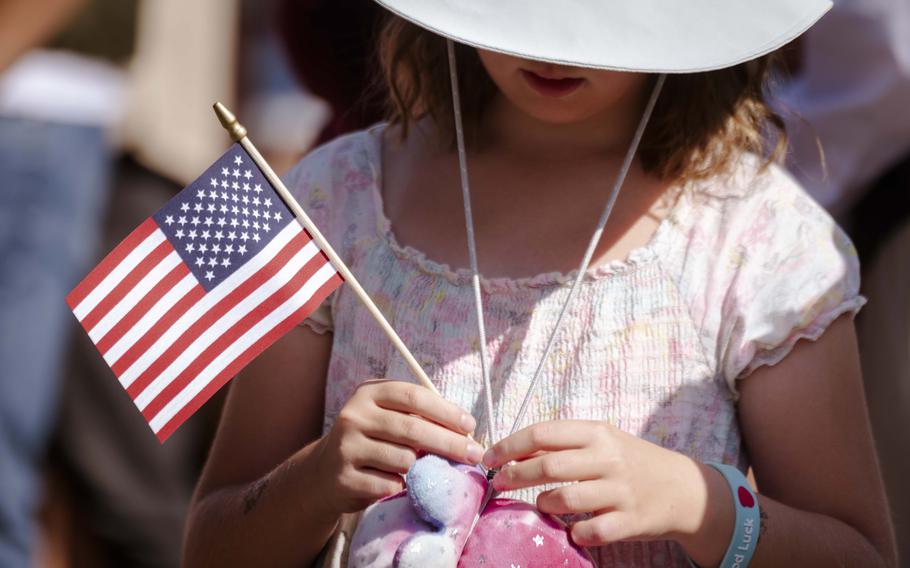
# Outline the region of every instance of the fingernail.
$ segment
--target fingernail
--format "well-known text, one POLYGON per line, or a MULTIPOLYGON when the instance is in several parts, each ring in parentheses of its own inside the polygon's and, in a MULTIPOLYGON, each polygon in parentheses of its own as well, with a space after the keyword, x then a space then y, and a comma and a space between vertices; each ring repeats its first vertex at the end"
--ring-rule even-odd
POLYGON ((483 456, 483 448, 476 444, 472 443, 468 445, 467 452, 467 456, 468 460, 475 464, 480 462, 483 456))
POLYGON ((495 467, 496 463, 496 458, 494 450, 492 449, 487 450, 483 457, 482 461, 483 465, 489 468, 495 467))
POLYGON ((473 432, 476 427, 476 420, 469 414, 465 413, 460 416, 460 425, 464 431, 469 433, 473 432))

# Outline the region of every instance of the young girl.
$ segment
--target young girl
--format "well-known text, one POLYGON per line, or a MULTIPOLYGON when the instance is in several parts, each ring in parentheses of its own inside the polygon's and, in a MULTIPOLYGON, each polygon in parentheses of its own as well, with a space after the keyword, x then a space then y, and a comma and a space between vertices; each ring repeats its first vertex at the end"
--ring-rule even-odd
POLYGON ((388 4, 420 26, 392 16, 383 29, 379 51, 393 109, 390 121, 334 141, 307 156, 290 176, 288 185, 430 374, 442 397, 412 383, 406 365, 350 291, 342 288, 321 311, 266 352, 236 380, 190 514, 185 555, 188 566, 306 566, 316 560, 343 516, 403 489, 402 475, 422 452, 501 469, 492 482, 496 489, 536 505, 539 511, 575 519, 569 534, 604 566, 745 566, 734 550, 748 535, 752 566, 894 566, 893 540, 864 404, 852 318, 861 306, 856 255, 844 234, 778 167, 761 158, 763 130, 779 123, 762 99, 770 58, 757 56, 788 41, 821 14, 814 0, 775 2, 727 11, 760 29, 782 13, 785 31, 760 41, 723 10, 659 3, 643 2, 578 2, 542 9, 547 3, 394 1, 388 4), (615 206, 544 368, 521 429, 498 440, 489 432, 509 432, 571 287, 571 277, 651 97, 663 80, 651 73, 607 70, 717 70, 667 76, 615 206), (444 38, 426 28, 463 41, 456 49, 487 344, 477 340, 471 272, 466 251, 460 174, 444 38), (755 497, 708 462, 722 462, 754 471, 761 519, 743 534, 738 515, 755 497), (493 424, 486 423, 480 351, 490 354, 493 424), (792 22, 785 6, 807 9, 809 20, 792 22), (599 53, 598 38, 621 39, 599 53))

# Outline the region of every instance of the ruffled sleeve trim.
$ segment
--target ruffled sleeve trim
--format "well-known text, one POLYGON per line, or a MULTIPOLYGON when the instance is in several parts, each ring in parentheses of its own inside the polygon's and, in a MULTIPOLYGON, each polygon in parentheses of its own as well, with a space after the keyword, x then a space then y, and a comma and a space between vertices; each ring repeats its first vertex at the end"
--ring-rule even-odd
POLYGON ((759 368, 765 366, 774 366, 787 357, 799 340, 817 341, 834 321, 843 315, 848 314, 853 318, 866 303, 867 299, 861 295, 857 295, 824 312, 814 319, 809 325, 796 329, 780 344, 774 347, 760 348, 745 369, 732 381, 727 384, 736 399, 739 395, 736 382, 746 378, 759 368))

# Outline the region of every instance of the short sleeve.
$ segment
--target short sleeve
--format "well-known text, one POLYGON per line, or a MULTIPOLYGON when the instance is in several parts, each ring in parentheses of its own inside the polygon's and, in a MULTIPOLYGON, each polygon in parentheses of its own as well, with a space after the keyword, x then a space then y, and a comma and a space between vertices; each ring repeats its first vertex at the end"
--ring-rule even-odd
MULTIPOLYGON (((284 176, 284 181, 291 193, 332 247, 345 261, 349 263, 350 230, 354 223, 347 215, 359 211, 356 200, 351 198, 351 190, 368 182, 372 177, 367 160, 362 159, 365 132, 358 132, 337 139, 312 151, 284 176)), ((321 334, 333 331, 332 305, 337 294, 337 289, 313 312, 301 324, 321 334)))
POLYGON ((727 286, 721 306, 718 339, 720 371, 735 396, 738 381, 764 365, 772 366, 783 360, 800 339, 817 340, 834 320, 845 314, 854 315, 866 301, 859 293, 860 275, 857 254, 850 240, 830 216, 781 171, 768 174, 770 181, 747 200, 728 227, 736 227, 734 241, 727 243, 724 261, 731 271, 724 276, 727 286))

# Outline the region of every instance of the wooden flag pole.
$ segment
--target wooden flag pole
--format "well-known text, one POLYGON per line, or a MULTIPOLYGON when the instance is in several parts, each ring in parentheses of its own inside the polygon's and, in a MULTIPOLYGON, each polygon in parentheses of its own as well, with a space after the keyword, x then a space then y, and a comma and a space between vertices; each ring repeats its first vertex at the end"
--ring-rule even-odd
POLYGON ((247 136, 247 129, 238 122, 234 114, 218 101, 213 107, 222 125, 229 133, 232 139, 245 149, 299 221, 307 230, 338 271, 391 341, 421 384, 437 394, 437 390, 407 347, 357 280, 288 190, 247 136))

